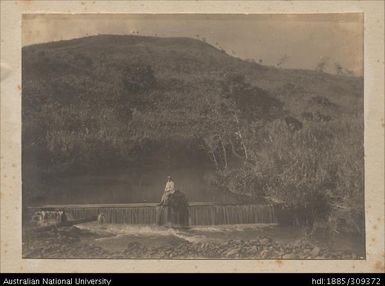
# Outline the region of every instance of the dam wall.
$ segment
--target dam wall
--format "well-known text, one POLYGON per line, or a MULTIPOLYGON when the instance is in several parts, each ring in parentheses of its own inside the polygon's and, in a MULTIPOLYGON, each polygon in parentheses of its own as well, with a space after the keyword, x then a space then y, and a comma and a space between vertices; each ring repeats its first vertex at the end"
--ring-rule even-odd
MULTIPOLYGON (((243 224, 268 224, 277 223, 277 206, 266 204, 226 204, 204 203, 190 203, 188 208, 189 216, 189 225, 195 226, 206 225, 220 225, 243 224)), ((31 212, 42 210, 52 211, 57 210, 64 210, 70 220, 77 220, 101 214, 103 214, 105 223, 118 224, 147 225, 155 225, 162 214, 161 207, 154 203, 146 203, 144 204, 122 204, 100 205, 49 205, 30 209, 31 212)))

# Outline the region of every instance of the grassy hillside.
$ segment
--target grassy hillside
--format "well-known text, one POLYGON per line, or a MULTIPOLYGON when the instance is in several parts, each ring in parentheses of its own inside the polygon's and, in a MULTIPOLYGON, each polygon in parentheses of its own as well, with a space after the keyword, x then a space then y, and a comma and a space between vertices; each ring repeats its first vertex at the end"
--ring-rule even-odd
POLYGON ((195 167, 210 170, 205 176, 206 184, 216 189, 250 199, 263 198, 281 202, 298 214, 298 221, 306 224, 335 217, 333 213, 347 210, 348 216, 363 218, 363 80, 359 78, 301 70, 287 70, 264 66, 235 58, 208 44, 195 39, 104 35, 23 47, 23 194, 31 200, 45 193, 46 180, 52 177, 103 173, 126 169, 139 170, 195 167))

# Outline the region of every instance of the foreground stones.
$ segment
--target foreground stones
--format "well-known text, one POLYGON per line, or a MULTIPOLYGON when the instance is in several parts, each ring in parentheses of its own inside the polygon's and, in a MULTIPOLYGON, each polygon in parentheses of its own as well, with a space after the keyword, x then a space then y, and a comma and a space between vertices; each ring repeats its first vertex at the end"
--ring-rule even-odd
POLYGON ((177 258, 181 259, 186 258, 251 259, 360 259, 355 253, 344 251, 336 251, 314 245, 309 239, 305 239, 298 240, 288 243, 279 243, 268 237, 260 236, 253 240, 243 241, 245 240, 211 240, 195 242, 191 242, 184 240, 178 240, 174 246, 147 246, 138 241, 128 243, 124 249, 117 251, 111 251, 93 244, 93 239, 98 238, 96 234, 86 230, 81 230, 76 227, 67 227, 58 229, 53 228, 43 232, 32 232, 25 236, 23 243, 23 257, 28 258, 142 258, 157 258, 164 259, 177 258))

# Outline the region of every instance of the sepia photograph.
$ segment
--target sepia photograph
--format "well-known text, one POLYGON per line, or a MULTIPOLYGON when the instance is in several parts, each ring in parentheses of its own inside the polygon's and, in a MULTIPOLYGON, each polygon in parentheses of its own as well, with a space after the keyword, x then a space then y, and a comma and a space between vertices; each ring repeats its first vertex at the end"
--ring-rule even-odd
POLYGON ((364 100, 363 13, 330 13, 321 14, 23 14, 22 22, 22 257, 28 259, 136 259, 361 260, 365 259, 364 156, 364 100))

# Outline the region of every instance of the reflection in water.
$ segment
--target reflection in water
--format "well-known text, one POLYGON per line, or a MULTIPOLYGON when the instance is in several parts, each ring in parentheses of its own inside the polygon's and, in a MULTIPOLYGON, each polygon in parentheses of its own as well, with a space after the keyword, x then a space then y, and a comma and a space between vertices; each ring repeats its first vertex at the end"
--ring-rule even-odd
POLYGON ((188 168, 168 169, 167 170, 159 169, 142 170, 141 172, 136 172, 129 170, 125 170, 117 171, 112 174, 107 173, 95 175, 84 174, 80 175, 59 176, 52 178, 43 185, 50 190, 38 202, 42 204, 75 204, 116 203, 159 202, 164 190, 165 181, 168 175, 172 175, 175 180, 176 188, 186 194, 189 201, 224 202, 234 201, 234 197, 230 194, 212 190, 205 178, 211 171, 200 167, 192 168, 188 168))

